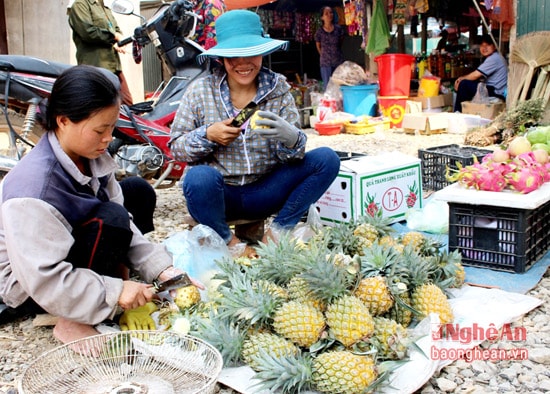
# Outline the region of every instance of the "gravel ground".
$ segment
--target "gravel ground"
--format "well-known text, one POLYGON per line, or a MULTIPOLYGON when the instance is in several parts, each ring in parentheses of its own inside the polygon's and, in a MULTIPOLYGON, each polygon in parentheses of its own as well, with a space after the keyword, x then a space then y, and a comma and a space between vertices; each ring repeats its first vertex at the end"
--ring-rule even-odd
MULTIPOLYGON (((527 340, 523 343, 495 344, 491 346, 517 346, 527 348, 529 353, 529 359, 516 361, 501 361, 489 362, 477 360, 473 362, 457 361, 438 372, 417 392, 422 393, 539 393, 550 392, 550 310, 548 302, 550 298, 550 276, 547 271, 544 278, 529 294, 544 301, 542 305, 525 316, 514 325, 527 328, 527 340)), ((17 383, 26 367, 36 356, 59 345, 52 335, 51 327, 34 326, 32 319, 26 318, 0 327, 0 393, 18 394, 17 383)), ((313 130, 309 130, 308 148, 327 145, 339 151, 375 154, 379 152, 397 150, 416 157, 418 149, 463 142, 463 136, 458 134, 420 135, 412 135, 389 131, 359 136, 346 134, 331 136, 318 136, 313 130)), ((155 219, 156 230, 149 235, 152 240, 160 242, 169 236, 187 228, 180 220, 185 211, 185 205, 178 189, 175 187, 158 190, 158 201, 155 219)), ((225 394, 235 392, 220 385, 219 392, 225 394)))

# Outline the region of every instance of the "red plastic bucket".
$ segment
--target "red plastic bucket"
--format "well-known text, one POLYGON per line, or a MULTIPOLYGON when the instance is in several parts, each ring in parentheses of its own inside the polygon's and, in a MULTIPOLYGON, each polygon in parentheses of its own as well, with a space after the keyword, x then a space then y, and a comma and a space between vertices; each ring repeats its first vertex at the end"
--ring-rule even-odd
POLYGON ((384 54, 376 57, 374 59, 378 64, 378 72, 380 88, 380 96, 409 96, 410 92, 411 70, 412 65, 415 60, 414 56, 406 54, 384 54))
POLYGON ((405 112, 406 106, 407 96, 379 96, 378 98, 379 106, 383 116, 389 118, 392 128, 401 128, 403 119, 405 112))

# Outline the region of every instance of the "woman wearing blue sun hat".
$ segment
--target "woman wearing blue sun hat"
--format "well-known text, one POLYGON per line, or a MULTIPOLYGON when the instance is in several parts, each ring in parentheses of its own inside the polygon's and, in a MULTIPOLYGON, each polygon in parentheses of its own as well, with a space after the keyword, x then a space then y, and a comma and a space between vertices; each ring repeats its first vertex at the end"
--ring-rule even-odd
POLYGON ((285 77, 262 66, 263 57, 279 49, 287 49, 288 42, 270 38, 265 35, 258 15, 248 10, 232 10, 221 15, 216 21, 217 44, 197 57, 199 62, 210 60, 216 63, 212 73, 192 84, 183 96, 172 127, 171 149, 176 159, 188 162, 183 181, 183 190, 189 213, 197 222, 213 228, 230 247, 241 243, 226 222, 238 219, 256 220, 276 215, 261 241, 277 238, 282 230, 291 230, 314 202, 318 200, 336 177, 340 166, 338 155, 326 146, 306 152, 306 136, 299 126, 299 114, 285 77), (231 124, 237 114, 251 102, 257 102, 259 119, 251 129, 249 121, 237 126, 231 124))

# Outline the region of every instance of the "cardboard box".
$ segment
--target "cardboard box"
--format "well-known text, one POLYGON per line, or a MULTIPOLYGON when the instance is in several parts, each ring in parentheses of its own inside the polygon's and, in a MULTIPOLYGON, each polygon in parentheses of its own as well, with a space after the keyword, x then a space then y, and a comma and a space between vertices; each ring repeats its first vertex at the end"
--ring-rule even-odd
POLYGON ((492 103, 473 103, 468 101, 462 103, 462 113, 469 114, 478 115, 486 119, 493 119, 499 114, 506 109, 506 105, 504 102, 492 103))
POLYGON ((431 134, 446 132, 449 124, 448 118, 445 113, 410 113, 404 115, 402 126, 406 133, 413 134, 419 133, 428 135, 431 134))
POLYGON ((318 211, 322 222, 329 225, 346 222, 368 214, 374 211, 381 210, 384 217, 390 218, 392 223, 405 219, 405 214, 409 208, 423 208, 420 159, 397 152, 392 152, 373 156, 360 157, 342 161, 338 176, 320 199, 315 203, 315 207, 318 211))
POLYGON ((408 99, 416 102, 420 102, 422 105, 422 109, 428 109, 439 108, 447 106, 453 106, 453 93, 448 93, 432 97, 423 97, 413 96, 408 99))

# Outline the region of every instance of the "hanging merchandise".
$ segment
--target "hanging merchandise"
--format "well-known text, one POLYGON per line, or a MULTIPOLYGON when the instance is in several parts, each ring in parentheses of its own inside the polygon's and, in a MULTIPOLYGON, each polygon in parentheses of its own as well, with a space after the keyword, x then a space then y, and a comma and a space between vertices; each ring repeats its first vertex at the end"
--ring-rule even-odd
POLYGON ((308 13, 297 13, 295 17, 295 39, 297 42, 306 43, 312 42, 314 39, 314 35, 316 31, 320 25, 320 21, 316 14, 308 13))
POLYGON ((286 12, 282 12, 274 11, 273 14, 273 18, 271 28, 278 30, 283 30, 285 37, 292 32, 294 21, 294 13, 285 11, 286 12))
POLYGON ((384 6, 381 0, 375 0, 373 12, 368 32, 367 44, 365 50, 367 54, 379 55, 385 52, 385 51, 390 45, 390 34, 388 22, 386 15, 384 11, 384 6))
POLYGON ((396 0, 393 15, 393 23, 397 25, 404 25, 406 24, 407 16, 407 12, 408 0, 396 0))
POLYGON ((344 7, 345 23, 347 27, 348 34, 351 36, 356 35, 361 35, 364 33, 365 7, 363 0, 354 0, 348 1, 344 0, 344 7))
POLYGON ((430 9, 428 0, 416 0, 414 6, 416 12, 420 14, 427 13, 429 10, 430 9))

